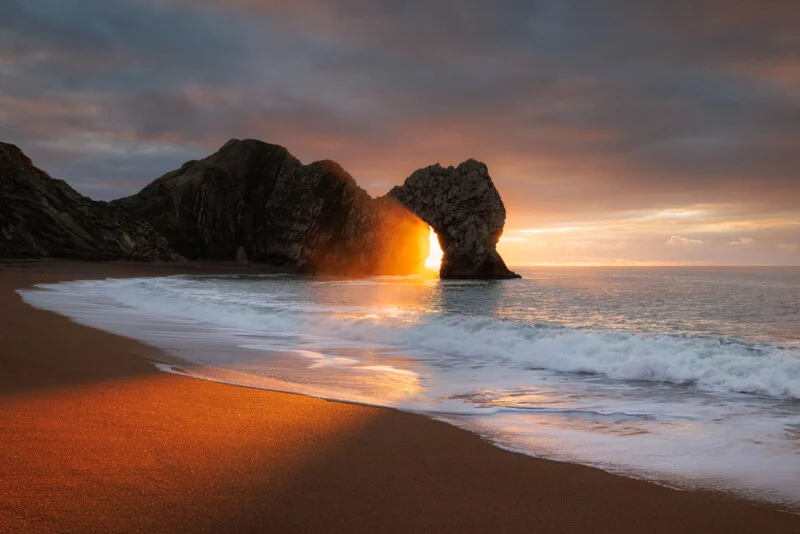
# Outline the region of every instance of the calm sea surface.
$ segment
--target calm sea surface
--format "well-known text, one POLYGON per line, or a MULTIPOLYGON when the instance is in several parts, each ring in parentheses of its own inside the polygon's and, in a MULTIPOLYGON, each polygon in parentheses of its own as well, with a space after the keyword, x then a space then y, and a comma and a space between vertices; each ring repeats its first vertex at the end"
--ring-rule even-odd
POLYGON ((287 276, 189 276, 68 282, 20 291, 28 304, 68 315, 79 322, 139 339, 170 351, 195 365, 162 369, 210 379, 423 412, 478 433, 499 445, 533 455, 577 462, 686 487, 712 487, 800 505, 800 268, 532 268, 519 270, 524 279, 507 281, 445 281, 420 277, 384 277, 350 280, 287 276))

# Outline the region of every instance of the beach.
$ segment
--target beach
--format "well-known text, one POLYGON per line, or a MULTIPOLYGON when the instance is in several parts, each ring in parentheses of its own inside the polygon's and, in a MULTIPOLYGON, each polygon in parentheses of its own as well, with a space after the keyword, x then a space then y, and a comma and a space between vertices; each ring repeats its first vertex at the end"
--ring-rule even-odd
POLYGON ((253 267, 219 264, 138 264, 55 261, 19 261, 0 265, 0 486, 0 530, 15 532, 205 531, 228 532, 800 532, 800 517, 769 505, 704 491, 680 491, 588 467, 534 458, 500 449, 471 433, 417 414, 214 383, 160 372, 152 362, 181 363, 169 355, 135 341, 79 325, 62 316, 25 306, 15 290, 43 282, 114 277, 162 276, 183 273, 253 272, 253 267))

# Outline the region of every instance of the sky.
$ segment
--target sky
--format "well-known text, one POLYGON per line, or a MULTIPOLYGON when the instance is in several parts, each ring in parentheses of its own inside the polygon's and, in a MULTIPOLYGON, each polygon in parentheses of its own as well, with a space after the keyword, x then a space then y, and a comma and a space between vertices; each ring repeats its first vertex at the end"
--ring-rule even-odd
POLYGON ((16 143, 42 168, 94 199, 110 199, 132 194, 165 172, 212 153, 230 138, 255 138, 282 145, 304 162, 330 158, 340 163, 371 195, 382 195, 417 169, 435 163, 453 166, 470 157, 486 163, 508 210, 507 224, 499 249, 510 265, 574 264, 597 265, 800 265, 800 11, 795 0, 462 0, 303 0, 161 0, 119 1, 1 0, 0 5, 0 141, 16 143))

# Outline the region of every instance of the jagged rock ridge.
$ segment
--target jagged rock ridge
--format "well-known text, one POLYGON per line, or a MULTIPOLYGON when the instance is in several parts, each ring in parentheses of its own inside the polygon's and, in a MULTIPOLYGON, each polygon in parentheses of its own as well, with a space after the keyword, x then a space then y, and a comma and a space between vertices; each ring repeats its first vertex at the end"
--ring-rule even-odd
POLYGON ((471 159, 455 167, 442 168, 439 164, 415 171, 402 186, 395 186, 388 195, 395 198, 430 225, 436 233, 443 252, 443 259, 440 271, 440 278, 486 278, 495 279, 514 278, 519 277, 507 268, 496 247, 504 227, 506 215, 504 204, 488 173, 486 165, 471 159))
POLYGON ((147 222, 133 218, 120 208, 104 202, 94 201, 79 194, 65 182, 51 178, 48 174, 34 166, 30 159, 15 145, 0 142, 0 257, 13 258, 28 258, 49 257, 82 259, 167 260, 176 259, 166 239, 155 231, 147 222))

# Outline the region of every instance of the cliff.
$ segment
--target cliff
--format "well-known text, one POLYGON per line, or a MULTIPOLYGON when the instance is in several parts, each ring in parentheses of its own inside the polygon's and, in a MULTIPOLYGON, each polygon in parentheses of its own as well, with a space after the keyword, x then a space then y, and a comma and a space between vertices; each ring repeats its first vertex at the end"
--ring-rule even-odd
POLYGON ((190 259, 202 259, 252 261, 287 266, 302 272, 320 272, 345 275, 402 274, 419 271, 427 255, 427 240, 424 249, 420 246, 420 231, 427 232, 425 224, 391 199, 372 199, 337 163, 322 160, 304 166, 283 147, 254 140, 230 140, 217 152, 200 161, 191 161, 157 179, 136 195, 115 201, 117 205, 150 222, 166 237, 177 252, 190 259))
POLYGON ((15 145, 0 142, 0 257, 13 258, 49 257, 85 259, 164 260, 176 259, 166 239, 155 231, 147 222, 132 217, 120 208, 104 202, 94 201, 79 194, 63 181, 54 179, 34 165, 15 145))

